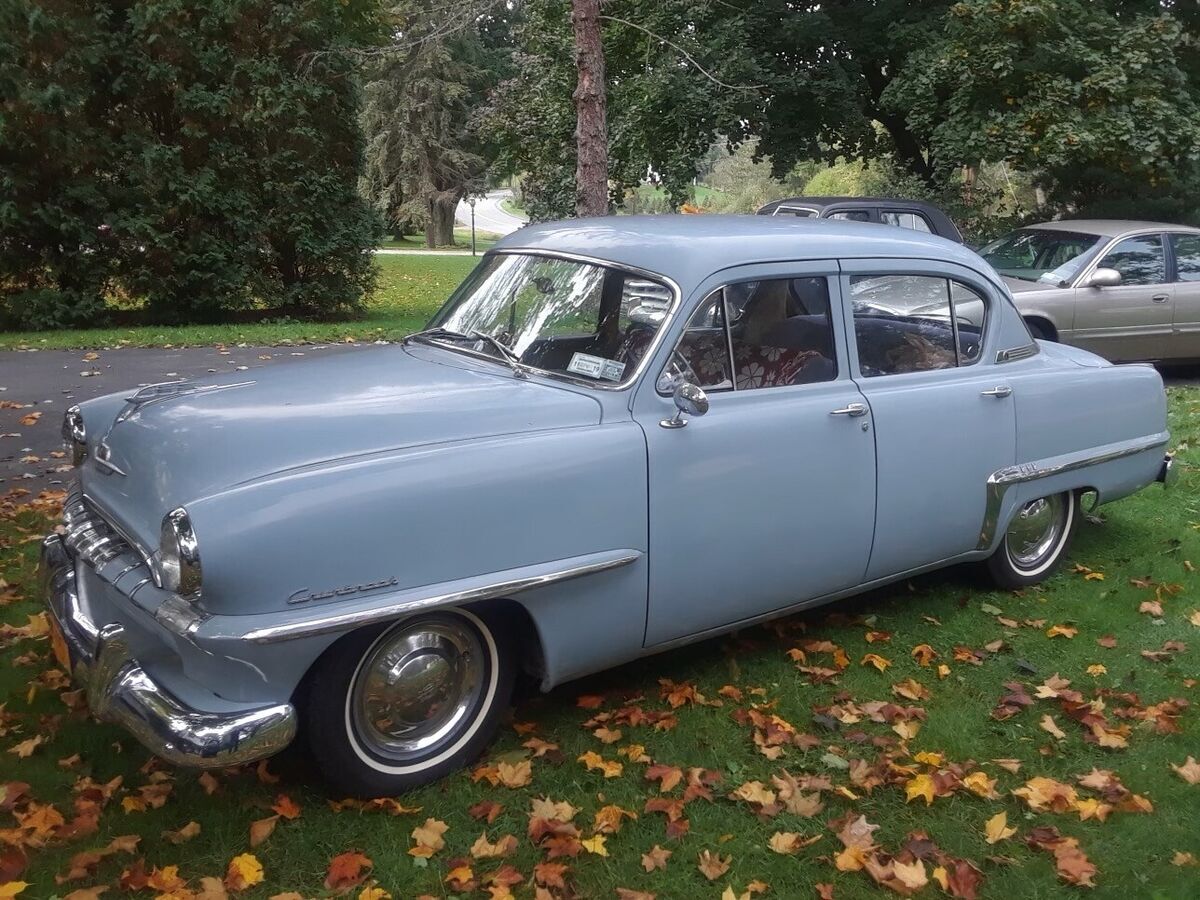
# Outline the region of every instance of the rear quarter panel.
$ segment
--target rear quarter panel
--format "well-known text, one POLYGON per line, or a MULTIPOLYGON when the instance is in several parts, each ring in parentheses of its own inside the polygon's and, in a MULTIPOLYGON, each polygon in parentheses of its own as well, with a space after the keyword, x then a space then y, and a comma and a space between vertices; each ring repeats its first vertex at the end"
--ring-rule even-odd
POLYGON ((1148 365, 1113 366, 1085 351, 1044 342, 1039 356, 997 367, 998 378, 1013 388, 1017 422, 1017 465, 1051 466, 1078 461, 1143 443, 1156 445, 1133 454, 1020 484, 1008 492, 999 518, 1003 524, 1020 504, 1047 494, 1076 489, 1095 490, 1101 503, 1118 499, 1154 482, 1161 465, 1167 439, 1166 398, 1160 374, 1148 365))

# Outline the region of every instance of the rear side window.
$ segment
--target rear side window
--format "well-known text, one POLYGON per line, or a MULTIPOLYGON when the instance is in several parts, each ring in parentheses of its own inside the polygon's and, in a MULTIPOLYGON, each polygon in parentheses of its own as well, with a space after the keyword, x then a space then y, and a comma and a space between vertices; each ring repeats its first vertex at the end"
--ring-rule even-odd
POLYGON ((925 216, 919 213, 910 211, 882 210, 880 214, 882 223, 927 233, 932 233, 932 229, 928 220, 925 216))
POLYGON ((1172 234, 1171 239, 1176 262, 1177 280, 1183 282, 1200 282, 1200 235, 1182 234, 1172 234))
POLYGON ((854 221, 861 222, 870 222, 870 213, 866 210, 846 210, 832 213, 827 218, 833 219, 854 221))
POLYGON ((828 279, 822 276, 742 282, 730 285, 712 294, 694 313, 657 388, 668 393, 679 380, 689 381, 708 390, 752 390, 835 380, 838 372, 828 279))
POLYGON ((973 365, 979 359, 987 311, 986 301, 976 292, 962 283, 947 278, 913 275, 866 275, 849 277, 850 293, 861 374, 872 377, 973 365))

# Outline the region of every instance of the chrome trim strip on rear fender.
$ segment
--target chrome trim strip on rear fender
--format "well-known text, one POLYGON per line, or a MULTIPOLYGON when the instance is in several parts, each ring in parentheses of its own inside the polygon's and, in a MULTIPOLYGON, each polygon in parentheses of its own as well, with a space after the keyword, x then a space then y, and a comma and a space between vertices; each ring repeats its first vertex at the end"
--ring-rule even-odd
POLYGON ((1061 456, 1042 461, 1019 464, 998 470, 990 475, 987 481, 987 504, 977 547, 978 551, 990 548, 997 532, 998 521, 1005 495, 1011 486, 1113 461, 1166 446, 1169 439, 1167 431, 1108 446, 1103 452, 1061 456))
MULTIPOLYGON (((436 607, 455 606, 475 601, 505 597, 524 591, 629 565, 644 556, 639 550, 620 550, 594 555, 602 558, 552 571, 522 576, 511 576, 461 590, 421 595, 418 589, 404 592, 404 598, 378 606, 340 612, 327 608, 308 618, 254 629, 239 636, 241 640, 257 643, 269 643, 342 631, 390 620, 412 612, 436 607)), ((289 607, 290 613, 297 607, 289 607)))

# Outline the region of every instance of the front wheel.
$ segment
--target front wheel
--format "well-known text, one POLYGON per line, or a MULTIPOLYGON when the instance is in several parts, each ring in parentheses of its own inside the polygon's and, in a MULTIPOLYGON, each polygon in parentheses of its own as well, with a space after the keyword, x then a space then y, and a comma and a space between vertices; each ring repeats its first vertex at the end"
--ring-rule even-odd
POLYGON ((1015 512, 1002 542, 986 563, 990 575, 1000 587, 1015 590, 1042 582, 1054 572, 1066 555, 1078 523, 1078 502, 1074 492, 1064 492, 1030 501, 1015 512))
POLYGON ((489 745, 512 694, 515 669, 510 636, 502 619, 462 609, 424 613, 377 628, 364 629, 341 638, 322 656, 311 673, 306 715, 309 745, 327 780, 350 795, 369 798, 393 795, 434 781, 472 762, 489 745))

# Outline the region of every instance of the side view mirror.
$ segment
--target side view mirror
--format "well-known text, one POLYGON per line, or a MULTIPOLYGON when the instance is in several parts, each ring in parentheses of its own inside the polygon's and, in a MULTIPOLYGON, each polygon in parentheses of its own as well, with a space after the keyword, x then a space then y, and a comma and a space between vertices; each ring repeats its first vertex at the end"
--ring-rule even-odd
POLYGON ((696 385, 684 382, 676 388, 672 397, 678 410, 674 418, 661 420, 659 425, 665 428, 674 429, 683 427, 687 424, 687 420, 683 418, 684 414, 696 417, 702 416, 709 411, 709 401, 704 391, 696 385))
POLYGON ((1122 275, 1118 270, 1105 267, 1101 267, 1096 269, 1088 280, 1087 286, 1096 288, 1113 287, 1120 285, 1122 281, 1122 275))

